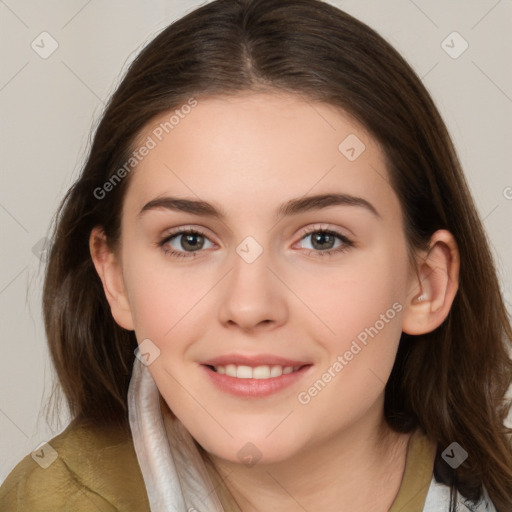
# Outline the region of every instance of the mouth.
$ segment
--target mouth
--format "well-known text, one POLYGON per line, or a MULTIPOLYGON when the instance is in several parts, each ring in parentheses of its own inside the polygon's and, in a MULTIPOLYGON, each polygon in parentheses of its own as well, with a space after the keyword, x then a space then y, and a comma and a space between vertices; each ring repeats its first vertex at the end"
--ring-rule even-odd
POLYGON ((275 356, 263 355, 254 357, 234 355, 226 355, 199 364, 206 372, 211 382, 221 391, 237 396, 248 398, 261 398, 278 392, 298 382, 309 370, 313 365, 307 362, 287 359, 275 356))
POLYGON ((280 377, 297 371, 308 365, 294 366, 268 365, 263 365, 254 367, 243 365, 228 364, 226 365, 220 365, 216 366, 212 365, 206 365, 213 371, 222 375, 226 375, 230 377, 241 379, 268 379, 280 377))

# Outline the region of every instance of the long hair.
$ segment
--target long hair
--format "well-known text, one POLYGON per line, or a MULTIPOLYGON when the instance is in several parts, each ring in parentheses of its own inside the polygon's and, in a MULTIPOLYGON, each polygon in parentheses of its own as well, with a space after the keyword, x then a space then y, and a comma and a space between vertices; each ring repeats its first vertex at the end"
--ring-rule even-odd
POLYGON ((446 127, 422 82, 397 51, 371 28, 333 6, 317 0, 217 0, 204 5, 170 25, 139 53, 110 99, 94 135, 89 155, 80 175, 63 200, 56 218, 45 277, 43 302, 45 325, 52 360, 73 419, 127 425, 127 392, 137 343, 134 333, 116 325, 89 253, 88 240, 93 226, 102 226, 112 247, 119 241, 121 209, 129 173, 105 194, 98 192, 108 180, 114 180, 133 153, 140 132, 156 117, 202 97, 234 94, 243 91, 283 91, 339 107, 362 124, 383 148, 392 187, 400 200, 409 250, 425 249, 434 231, 447 228, 454 236, 460 252, 460 285, 447 319, 431 333, 414 336, 402 334, 394 367, 386 387, 384 413, 389 425, 397 431, 408 432, 419 426, 439 447, 435 465, 435 477, 475 501, 484 487, 499 510, 509 510, 512 499, 512 452, 508 429, 503 425, 510 406, 504 396, 512 380, 512 363, 508 354, 512 340, 510 320, 504 305, 487 239, 446 127), (455 441, 470 454, 466 461, 454 470, 442 461, 441 451, 455 441))

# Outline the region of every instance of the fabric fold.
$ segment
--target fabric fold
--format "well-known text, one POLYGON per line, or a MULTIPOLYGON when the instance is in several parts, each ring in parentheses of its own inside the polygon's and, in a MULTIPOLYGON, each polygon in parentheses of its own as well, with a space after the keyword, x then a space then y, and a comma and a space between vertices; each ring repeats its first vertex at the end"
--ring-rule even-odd
POLYGON ((215 492, 202 457, 191 435, 179 420, 161 411, 160 403, 160 393, 148 368, 135 357, 128 393, 129 422, 135 450, 145 484, 152 512, 225 512, 215 492))

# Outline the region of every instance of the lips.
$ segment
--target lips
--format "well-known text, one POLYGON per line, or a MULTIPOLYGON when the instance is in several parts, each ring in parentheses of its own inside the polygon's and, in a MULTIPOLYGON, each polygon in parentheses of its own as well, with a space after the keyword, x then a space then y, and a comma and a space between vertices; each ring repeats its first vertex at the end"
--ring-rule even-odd
POLYGON ((201 364, 217 367, 218 366, 225 366, 229 364, 233 364, 237 366, 247 366, 252 367, 265 366, 300 367, 311 363, 307 361, 296 360, 269 354, 248 355, 236 354, 226 354, 201 362, 201 364))
POLYGON ((312 364, 306 361, 296 360, 268 354, 250 356, 237 354, 228 354, 201 362, 202 366, 211 380, 220 390, 237 396, 257 398, 267 396, 281 390, 297 381, 308 371, 312 364))

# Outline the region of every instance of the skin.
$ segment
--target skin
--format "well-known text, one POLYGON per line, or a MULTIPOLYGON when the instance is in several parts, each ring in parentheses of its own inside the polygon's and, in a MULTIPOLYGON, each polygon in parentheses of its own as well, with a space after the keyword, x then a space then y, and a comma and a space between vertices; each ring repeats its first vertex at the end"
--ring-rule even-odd
MULTIPOLYGON (((432 331, 446 318, 457 289, 459 265, 457 247, 450 233, 441 229, 432 236, 430 251, 418 252, 415 265, 409 262, 399 200, 389 184, 382 149, 363 127, 334 107, 279 93, 245 93, 234 96, 199 99, 198 105, 139 163, 131 176, 122 211, 122 233, 118 251, 109 250, 100 227, 91 232, 90 250, 117 324, 135 331, 139 343, 148 337, 161 353, 148 367, 166 403, 210 456, 243 511, 339 510, 384 512, 389 509, 402 481, 409 435, 393 433, 383 419, 384 389, 394 362, 402 330, 414 335, 432 331), (290 387, 266 398, 248 399, 231 396, 213 386, 198 362, 234 351, 241 354, 272 354, 312 362, 306 376, 290 387), (298 402, 298 394, 308 389, 348 349, 357 335, 397 303, 402 307, 351 361, 306 405, 298 402), (359 206, 338 205, 277 218, 277 207, 290 199, 335 192, 361 197, 373 205, 379 216, 359 206), (169 195, 210 202, 227 214, 223 220, 161 208, 140 212, 144 205, 155 198, 169 195), (202 249, 193 257, 172 257, 157 244, 174 229, 199 228, 207 235, 202 249), (345 251, 322 256, 310 233, 323 229, 335 230, 353 242, 345 251), (349 134, 355 134, 367 147, 355 161, 350 161, 337 148, 349 134), (264 251, 253 263, 247 263, 235 250, 248 235, 254 238, 264 251), (256 446, 262 457, 254 467, 244 465, 236 453, 249 442, 256 446)), ((139 141, 144 141, 168 114, 157 119, 140 134, 139 141)), ((188 254, 181 240, 179 236, 166 247, 188 254)), ((326 250, 343 244, 337 240, 326 250)))

